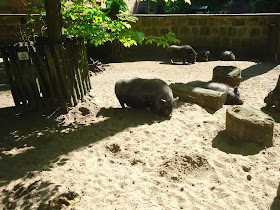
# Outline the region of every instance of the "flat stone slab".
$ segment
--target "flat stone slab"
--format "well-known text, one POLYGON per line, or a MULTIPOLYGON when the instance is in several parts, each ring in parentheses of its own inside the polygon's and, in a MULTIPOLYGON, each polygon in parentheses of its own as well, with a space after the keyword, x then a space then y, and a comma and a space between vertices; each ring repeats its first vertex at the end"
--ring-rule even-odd
POLYGON ((215 91, 216 90, 207 89, 186 84, 180 83, 172 83, 174 84, 170 84, 170 88, 172 89, 174 97, 178 96, 182 101, 195 103, 203 107, 209 108, 216 111, 217 110, 221 108, 222 108, 225 103, 226 99, 226 93, 215 91))
POLYGON ((259 110, 249 107, 242 105, 236 105, 228 108, 226 112, 226 130, 228 134, 233 140, 238 141, 252 141, 263 145, 267 147, 273 146, 273 138, 274 120, 268 115, 259 110))
POLYGON ((232 87, 239 86, 242 78, 241 75, 241 69, 237 67, 233 66, 216 66, 213 70, 213 75, 212 80, 213 82, 217 82, 227 84, 232 87))

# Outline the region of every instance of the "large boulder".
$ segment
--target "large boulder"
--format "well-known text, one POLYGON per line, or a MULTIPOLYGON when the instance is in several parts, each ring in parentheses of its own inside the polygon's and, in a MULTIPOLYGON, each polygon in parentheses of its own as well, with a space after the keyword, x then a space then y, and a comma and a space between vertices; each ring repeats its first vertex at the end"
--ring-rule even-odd
POLYGON ((228 108, 226 112, 226 130, 228 134, 233 140, 238 141, 252 141, 263 145, 267 147, 273 146, 273 138, 274 120, 268 115, 259 110, 249 107, 241 105, 236 105, 228 108))

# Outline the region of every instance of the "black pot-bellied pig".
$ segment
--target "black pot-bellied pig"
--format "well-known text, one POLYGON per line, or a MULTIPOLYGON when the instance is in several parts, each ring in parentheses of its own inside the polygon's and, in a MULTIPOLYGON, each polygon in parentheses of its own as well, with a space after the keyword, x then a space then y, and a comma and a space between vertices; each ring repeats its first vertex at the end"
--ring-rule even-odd
POLYGON ((196 62, 197 54, 195 50, 189 45, 184 45, 180 46, 174 45, 172 45, 167 48, 167 54, 170 59, 172 64, 174 63, 174 60, 181 61, 182 61, 184 65, 186 62, 190 63, 194 63, 196 62))
POLYGON ((199 51, 197 55, 197 61, 202 62, 208 62, 209 61, 210 51, 208 50, 201 50, 203 51, 199 51))
POLYGON ((235 87, 231 87, 227 85, 222 83, 212 82, 196 81, 192 81, 194 82, 190 82, 187 84, 200 87, 217 91, 226 93, 227 96, 225 104, 228 105, 241 105, 243 104, 243 100, 241 99, 239 91, 237 86, 235 87))
POLYGON ((225 61, 232 61, 236 60, 235 56, 232 51, 225 50, 224 52, 223 50, 219 56, 220 60, 225 61))
POLYGON ((168 84, 163 81, 159 79, 147 79, 136 78, 128 80, 121 80, 116 83, 115 88, 115 93, 122 107, 125 108, 125 105, 132 108, 150 108, 154 113, 165 116, 170 116, 177 99, 178 98, 174 99, 173 95, 172 90, 168 85, 168 84))

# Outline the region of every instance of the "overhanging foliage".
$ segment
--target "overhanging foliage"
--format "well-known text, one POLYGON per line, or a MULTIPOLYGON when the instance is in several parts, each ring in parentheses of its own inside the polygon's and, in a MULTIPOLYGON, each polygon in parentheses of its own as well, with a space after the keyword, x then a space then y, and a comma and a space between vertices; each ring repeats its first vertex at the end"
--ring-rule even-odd
POLYGON ((164 47, 169 46, 169 43, 177 43, 180 41, 175 36, 175 34, 171 32, 163 36, 158 37, 150 36, 146 36, 144 33, 135 31, 131 29, 131 23, 135 23, 138 19, 134 16, 128 13, 128 8, 126 4, 123 0, 105 0, 106 8, 102 8, 93 0, 79 0, 77 1, 62 1, 62 17, 64 20, 65 26, 64 33, 69 37, 76 37, 80 36, 85 37, 86 40, 97 46, 109 41, 119 40, 125 47, 128 47, 144 43, 146 44, 157 43, 157 47, 162 45, 164 47))

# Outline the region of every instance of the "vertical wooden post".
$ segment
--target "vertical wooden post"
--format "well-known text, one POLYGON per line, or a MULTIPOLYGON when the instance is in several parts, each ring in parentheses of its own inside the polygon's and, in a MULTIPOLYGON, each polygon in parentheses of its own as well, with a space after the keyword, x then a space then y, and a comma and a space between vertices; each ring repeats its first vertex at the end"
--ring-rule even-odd
POLYGON ((51 44, 55 44, 61 42, 62 32, 62 26, 61 7, 61 0, 47 0, 46 2, 45 0, 45 5, 47 21, 47 28, 49 41, 51 44))
POLYGON ((14 101, 16 106, 19 106, 21 101, 20 94, 17 88, 16 80, 15 79, 11 69, 12 69, 11 65, 8 58, 9 58, 9 56, 7 52, 7 48, 3 48, 2 50, 1 48, 1 53, 3 57, 4 65, 6 73, 8 76, 10 82, 11 88, 11 92, 13 96, 14 101))
POLYGON ((275 59, 277 64, 279 64, 280 62, 280 17, 277 17, 278 21, 276 22, 278 23, 277 26, 277 31, 276 44, 277 48, 276 46, 276 52, 275 59))

